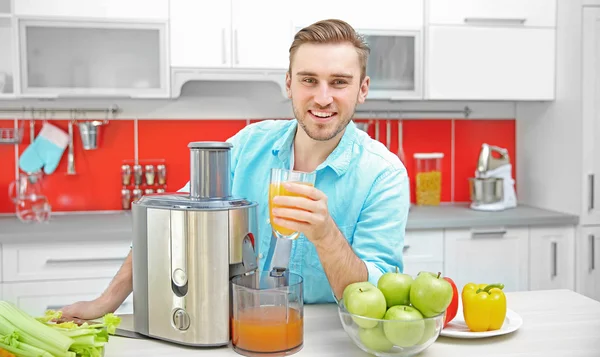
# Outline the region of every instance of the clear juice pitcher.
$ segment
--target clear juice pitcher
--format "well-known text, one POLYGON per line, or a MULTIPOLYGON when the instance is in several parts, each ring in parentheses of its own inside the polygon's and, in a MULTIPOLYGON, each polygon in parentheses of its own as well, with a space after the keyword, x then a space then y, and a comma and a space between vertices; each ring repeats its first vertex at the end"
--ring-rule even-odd
POLYGON ((49 220, 51 211, 51 207, 46 196, 41 191, 42 171, 35 173, 20 173, 17 180, 10 183, 8 190, 9 196, 15 205, 17 217, 23 222, 45 222, 49 220))
POLYGON ((302 348, 304 331, 303 322, 303 277, 285 270, 278 272, 258 272, 248 275, 240 275, 232 278, 232 311, 231 332, 233 349, 239 354, 247 356, 284 356, 294 354, 302 348))

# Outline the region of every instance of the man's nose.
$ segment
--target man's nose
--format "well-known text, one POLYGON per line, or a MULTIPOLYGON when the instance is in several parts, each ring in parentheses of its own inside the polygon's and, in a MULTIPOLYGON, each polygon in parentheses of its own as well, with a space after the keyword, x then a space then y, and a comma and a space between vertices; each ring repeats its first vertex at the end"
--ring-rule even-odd
POLYGON ((317 89, 317 93, 315 95, 315 102, 319 105, 323 107, 327 106, 333 102, 333 99, 330 92, 330 89, 327 83, 321 83, 317 89))

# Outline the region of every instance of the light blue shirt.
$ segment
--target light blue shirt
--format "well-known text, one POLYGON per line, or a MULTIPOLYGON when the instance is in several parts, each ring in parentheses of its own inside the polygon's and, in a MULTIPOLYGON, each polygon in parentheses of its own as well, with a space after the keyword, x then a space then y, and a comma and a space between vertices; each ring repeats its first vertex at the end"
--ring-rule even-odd
MULTIPOLYGON (((382 273, 396 270, 403 271, 403 251, 405 230, 410 203, 409 192, 409 181, 405 167, 396 155, 392 153, 381 143, 372 139, 351 121, 336 148, 322 164, 317 167, 315 187, 327 195, 330 214, 356 255, 365 262, 368 272, 368 280, 375 285, 382 273)), ((258 248, 260 269, 269 269, 265 266, 271 240, 271 226, 269 222, 268 191, 271 168, 289 168, 293 160, 292 144, 298 124, 295 120, 268 120, 248 125, 227 141, 233 144, 231 153, 231 168, 232 196, 258 202, 258 248)), ((334 302, 334 296, 314 245, 301 234, 292 244, 289 266, 289 270, 303 277, 304 303, 334 302)), ((181 190, 188 191, 189 183, 181 190)))

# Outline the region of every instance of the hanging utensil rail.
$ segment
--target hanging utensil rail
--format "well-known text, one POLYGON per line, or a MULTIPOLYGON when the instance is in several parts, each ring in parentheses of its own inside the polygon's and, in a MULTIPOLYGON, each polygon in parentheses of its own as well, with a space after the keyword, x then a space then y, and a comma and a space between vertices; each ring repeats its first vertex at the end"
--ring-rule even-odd
POLYGON ((19 112, 23 113, 40 112, 55 112, 90 112, 105 113, 115 115, 122 112, 122 109, 115 105, 107 108, 46 108, 24 107, 0 108, 0 112, 7 113, 12 113, 19 112))

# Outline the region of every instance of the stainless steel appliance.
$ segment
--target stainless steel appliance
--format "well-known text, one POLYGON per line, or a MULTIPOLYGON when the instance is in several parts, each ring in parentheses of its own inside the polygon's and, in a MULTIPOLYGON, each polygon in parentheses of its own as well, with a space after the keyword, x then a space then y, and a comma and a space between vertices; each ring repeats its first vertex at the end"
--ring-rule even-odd
POLYGON ((517 203, 512 174, 512 165, 508 153, 506 149, 484 143, 481 148, 474 177, 469 179, 469 185, 471 200, 471 208, 476 210, 489 211, 500 211, 509 208, 516 207, 517 203))
POLYGON ((231 297, 230 278, 243 273, 256 271, 258 264, 254 238, 258 237, 257 204, 242 198, 232 197, 230 193, 230 144, 221 142, 193 142, 188 145, 190 152, 190 193, 155 194, 147 195, 131 205, 134 225, 133 262, 134 331, 143 335, 180 344, 192 346, 216 346, 227 345, 230 339, 231 297))

